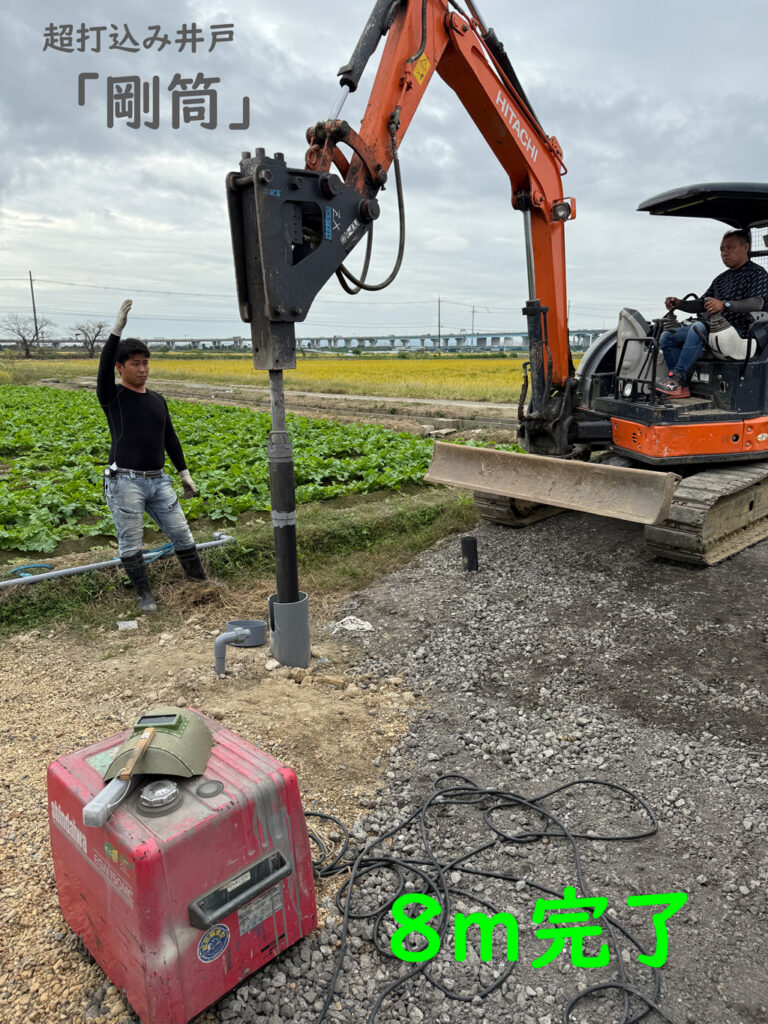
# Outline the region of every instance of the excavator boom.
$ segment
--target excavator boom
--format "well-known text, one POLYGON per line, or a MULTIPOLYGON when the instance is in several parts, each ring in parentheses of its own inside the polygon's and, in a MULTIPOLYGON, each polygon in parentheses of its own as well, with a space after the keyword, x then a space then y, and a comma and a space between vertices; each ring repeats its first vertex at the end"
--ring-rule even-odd
MULTIPOLYGON (((342 265, 352 251, 371 231, 380 212, 377 197, 394 162, 402 216, 402 200, 397 161, 398 149, 435 72, 454 90, 509 178, 512 205, 523 214, 529 285, 527 316, 536 341, 532 358, 532 408, 543 434, 553 414, 547 403, 564 392, 572 371, 566 317, 564 223, 575 216, 575 200, 562 196, 563 154, 556 139, 544 133, 495 34, 472 14, 464 14, 453 0, 377 0, 350 61, 339 70, 344 95, 355 89, 366 64, 383 35, 386 41, 359 133, 337 116, 308 128, 305 167, 289 168, 280 152, 269 158, 263 148, 243 154, 239 170, 227 176, 227 190, 240 315, 251 327, 255 366, 260 369, 284 369, 295 365, 295 324, 304 320, 317 293, 334 273, 349 277, 342 265)), ((562 438, 545 447, 552 454, 561 454, 562 438)))

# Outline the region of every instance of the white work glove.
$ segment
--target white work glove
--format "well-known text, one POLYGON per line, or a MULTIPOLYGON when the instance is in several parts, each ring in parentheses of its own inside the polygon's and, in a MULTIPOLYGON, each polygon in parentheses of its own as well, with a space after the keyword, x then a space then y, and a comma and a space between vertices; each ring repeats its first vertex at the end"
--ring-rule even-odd
POLYGON ((125 300, 120 307, 116 320, 111 333, 119 337, 126 325, 128 314, 132 306, 132 300, 125 300))
POLYGON ((183 488, 183 496, 186 498, 191 498, 198 494, 198 491, 194 482, 188 469, 184 469, 179 475, 183 488))

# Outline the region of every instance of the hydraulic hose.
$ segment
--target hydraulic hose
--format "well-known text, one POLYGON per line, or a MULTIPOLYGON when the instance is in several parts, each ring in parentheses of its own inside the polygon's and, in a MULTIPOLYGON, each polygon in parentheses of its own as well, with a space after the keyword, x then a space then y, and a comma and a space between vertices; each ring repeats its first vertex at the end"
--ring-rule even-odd
MULTIPOLYGON (((363 266, 360 276, 360 281, 364 282, 367 276, 372 252, 373 232, 374 223, 370 223, 363 266)), ((351 295, 359 294, 363 287, 362 282, 359 286, 354 287, 347 283, 345 277, 352 277, 351 273, 340 266, 336 273, 337 278, 344 291, 351 295)))
POLYGON ((419 49, 408 59, 407 63, 414 63, 420 59, 426 47, 427 39, 427 0, 422 0, 422 36, 419 49))
POLYGON ((396 123, 394 119, 390 122, 390 132, 392 137, 393 155, 398 203, 399 225, 399 241, 397 257, 394 268, 385 281, 375 285, 370 285, 365 282, 370 259, 370 251, 372 236, 372 224, 369 233, 368 248, 360 280, 341 265, 336 272, 336 276, 345 291, 350 294, 357 294, 360 290, 371 291, 382 290, 394 281, 400 269, 404 255, 405 237, 405 219, 404 202, 401 173, 396 140, 396 123), (347 282, 354 286, 353 290, 348 286, 347 282))

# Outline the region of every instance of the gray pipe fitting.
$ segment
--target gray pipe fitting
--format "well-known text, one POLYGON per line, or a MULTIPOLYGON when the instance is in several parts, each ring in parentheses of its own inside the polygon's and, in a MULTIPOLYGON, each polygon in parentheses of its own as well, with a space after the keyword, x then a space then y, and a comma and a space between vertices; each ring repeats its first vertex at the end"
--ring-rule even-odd
POLYGON ((253 647, 265 645, 266 639, 266 622, 262 620, 232 620, 227 623, 227 631, 217 637, 214 644, 215 662, 214 671, 221 676, 225 675, 226 646, 230 645, 241 647, 253 647))
POLYGON ((282 666, 308 668, 311 658, 311 649, 309 615, 307 594, 299 591, 299 601, 280 603, 275 593, 268 598, 271 634, 270 639, 271 654, 282 666))

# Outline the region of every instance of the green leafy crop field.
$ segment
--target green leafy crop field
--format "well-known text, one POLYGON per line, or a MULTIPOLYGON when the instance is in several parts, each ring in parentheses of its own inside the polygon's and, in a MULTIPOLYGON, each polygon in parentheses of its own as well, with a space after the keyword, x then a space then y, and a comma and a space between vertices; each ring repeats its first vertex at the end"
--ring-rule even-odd
MULTIPOLYGON (((94 394, 0 384, 0 548, 43 553, 52 551, 61 540, 116 533, 103 497, 102 474, 107 461, 110 440, 105 418, 94 394)), ((183 503, 188 519, 236 520, 243 512, 269 509, 267 446, 270 416, 242 408, 169 401, 174 423, 200 495, 183 503)), ((288 427, 294 447, 297 504, 421 482, 431 457, 432 441, 370 425, 346 425, 288 415, 288 427)))

